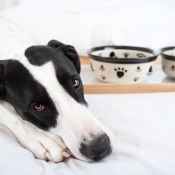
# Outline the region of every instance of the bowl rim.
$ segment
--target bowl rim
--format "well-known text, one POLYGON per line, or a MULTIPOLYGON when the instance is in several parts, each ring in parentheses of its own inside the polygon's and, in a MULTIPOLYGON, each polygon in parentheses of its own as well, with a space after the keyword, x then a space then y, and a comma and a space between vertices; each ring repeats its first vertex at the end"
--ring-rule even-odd
POLYGON ((175 56, 169 55, 162 52, 164 52, 168 50, 170 50, 174 49, 175 51, 175 46, 171 46, 169 47, 165 47, 161 49, 160 48, 161 52, 160 54, 164 57, 163 58, 168 60, 175 61, 175 56))
POLYGON ((144 47, 130 46, 122 46, 110 45, 106 45, 104 46, 94 47, 88 50, 87 53, 90 57, 92 59, 98 61, 109 63, 116 63, 129 64, 133 64, 144 63, 151 62, 156 60, 158 55, 156 55, 152 49, 144 47), (106 57, 98 56, 91 54, 95 51, 104 50, 105 48, 118 49, 135 50, 147 52, 151 54, 153 54, 153 56, 146 57, 140 58, 142 59, 134 58, 116 58, 106 57))

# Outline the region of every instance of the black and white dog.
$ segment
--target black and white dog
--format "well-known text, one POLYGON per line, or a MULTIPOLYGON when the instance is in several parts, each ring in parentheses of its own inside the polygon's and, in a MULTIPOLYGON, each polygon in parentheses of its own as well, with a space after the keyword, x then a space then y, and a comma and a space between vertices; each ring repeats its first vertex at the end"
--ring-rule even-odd
POLYGON ((87 108, 87 104, 84 98, 83 87, 80 77, 80 63, 78 55, 73 46, 63 44, 55 40, 51 40, 46 46, 42 45, 38 45, 24 34, 15 25, 0 18, 0 105, 0 123, 6 126, 17 138, 22 145, 33 153, 38 159, 49 160, 55 162, 59 162, 70 155, 66 151, 67 147, 77 159, 88 161, 97 161, 102 159, 111 153, 112 149, 111 138, 111 132, 97 120, 93 116, 87 108))

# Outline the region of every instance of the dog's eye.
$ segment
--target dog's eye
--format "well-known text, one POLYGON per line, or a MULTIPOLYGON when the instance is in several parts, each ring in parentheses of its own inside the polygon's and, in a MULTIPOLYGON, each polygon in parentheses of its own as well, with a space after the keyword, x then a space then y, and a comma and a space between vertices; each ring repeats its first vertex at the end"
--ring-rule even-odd
POLYGON ((35 103, 33 107, 36 111, 41 112, 42 112, 47 108, 41 104, 37 103, 36 104, 35 103))
POLYGON ((80 86, 80 80, 78 79, 74 79, 73 81, 73 85, 76 89, 77 88, 80 86))

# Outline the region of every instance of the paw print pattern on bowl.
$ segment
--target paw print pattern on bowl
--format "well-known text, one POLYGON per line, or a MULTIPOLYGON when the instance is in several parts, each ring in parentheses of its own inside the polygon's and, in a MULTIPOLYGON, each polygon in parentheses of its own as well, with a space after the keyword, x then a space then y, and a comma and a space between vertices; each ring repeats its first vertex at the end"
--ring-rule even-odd
POLYGON ((101 75, 102 80, 105 80, 107 77, 105 75, 101 75))
POLYGON ((147 74, 149 76, 153 73, 153 69, 151 65, 147 74))
POLYGON ((127 52, 124 52, 124 57, 127 58, 129 57, 127 56, 131 55, 127 52))
POLYGON ((115 52, 110 52, 109 57, 112 58, 116 57, 115 52))
POLYGON ((140 72, 141 70, 140 66, 138 66, 136 70, 136 72, 140 72))
POLYGON ((116 71, 116 74, 118 78, 122 78, 127 71, 128 70, 126 70, 123 68, 118 67, 118 68, 113 69, 116 71))
POLYGON ((103 65, 101 65, 99 69, 102 71, 105 71, 105 69, 103 65))
POLYGON ((145 82, 152 73, 153 71, 152 67, 154 64, 157 57, 157 55, 155 55, 154 51, 148 48, 139 47, 131 46, 117 46, 111 45, 113 46, 105 46, 95 47, 91 49, 88 51, 88 55, 89 55, 94 68, 94 74, 96 78, 105 82, 114 83, 138 83, 145 82), (101 56, 98 55, 101 54, 101 56))
POLYGON ((171 67, 171 71, 175 71, 175 66, 173 64, 171 67))

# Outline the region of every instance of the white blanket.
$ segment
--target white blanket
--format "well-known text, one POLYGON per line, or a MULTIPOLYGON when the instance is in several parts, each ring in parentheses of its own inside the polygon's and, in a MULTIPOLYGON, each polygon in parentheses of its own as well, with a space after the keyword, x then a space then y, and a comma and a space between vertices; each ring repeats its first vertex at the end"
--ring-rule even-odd
MULTIPOLYGON (((113 130, 116 138, 113 153, 107 158, 97 163, 87 163, 71 158, 62 163, 57 164, 55 163, 38 160, 34 158, 31 152, 23 148, 9 131, 2 126, 0 128, 0 175, 45 175, 70 175, 74 174, 79 175, 88 175, 92 174, 103 175, 126 175, 130 174, 139 175, 175 175, 175 104, 174 106, 175 93, 159 93, 157 94, 95 95, 86 95, 91 111, 101 120, 113 130)), ((169 45, 175 45, 175 25, 174 20, 175 14, 174 10, 175 4, 175 0, 137 0, 133 1, 129 0, 112 0, 108 1, 102 0, 99 1, 95 0, 86 1, 78 0, 73 1, 65 0, 40 0, 36 1, 26 0, 21 0, 22 4, 8 11, 4 11, 3 15, 12 19, 24 28, 27 33, 40 43, 45 44, 51 39, 57 39, 68 44, 73 44, 81 55, 85 55, 87 50, 91 47, 105 44, 130 45, 147 46, 156 49, 169 45)))
POLYGON ((35 159, 30 151, 23 148, 16 140, 5 128, 1 127, 0 132, 0 175, 18 175, 22 174, 29 175, 59 175, 57 174, 66 175, 70 175, 74 174, 79 175, 88 175, 92 174, 107 175, 126 175, 130 174, 139 175, 148 175, 152 174, 157 175, 175 175, 175 109, 174 105, 175 93, 156 93, 154 94, 144 94, 98 95, 86 95, 86 98, 89 104, 91 110, 96 116, 113 130, 115 135, 115 144, 113 153, 107 158, 97 163, 87 163, 71 158, 62 163, 58 164, 35 159))
POLYGON ((21 4, 20 4, 14 8, 4 12, 3 14, 11 18, 19 24, 34 38, 40 43, 45 44, 51 39, 57 39, 68 44, 73 44, 81 55, 86 55, 86 51, 91 47, 96 46, 109 44, 124 45, 133 45, 150 47, 154 49, 158 49, 165 46, 171 45, 175 45, 175 25, 174 21, 175 15, 174 9, 175 5, 175 0, 112 0, 108 1, 104 0, 60 0, 21 0, 21 4))

